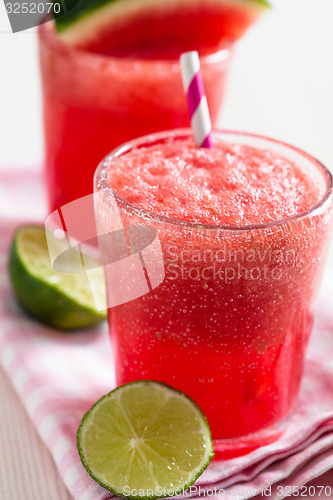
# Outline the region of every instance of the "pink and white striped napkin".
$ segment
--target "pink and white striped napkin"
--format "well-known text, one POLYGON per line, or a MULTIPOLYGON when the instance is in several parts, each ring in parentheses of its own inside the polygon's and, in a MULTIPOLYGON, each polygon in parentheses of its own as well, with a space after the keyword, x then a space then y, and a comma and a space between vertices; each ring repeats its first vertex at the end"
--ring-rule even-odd
MULTIPOLYGON (((18 206, 19 196, 21 211, 29 218, 39 216, 42 221, 45 214, 34 199, 34 206, 29 209, 32 189, 36 194, 41 192, 37 177, 20 173, 1 177, 2 185, 0 191, 6 192, 6 210, 0 205, 0 362, 7 373, 42 439, 49 449, 68 489, 77 500, 103 500, 112 498, 111 494, 95 483, 82 467, 76 448, 76 432, 82 416, 96 400, 115 386, 112 353, 106 325, 94 330, 72 334, 61 333, 43 326, 23 314, 13 297, 6 270, 8 246, 17 220, 14 208, 18 206), (29 192, 25 192, 28 180, 31 184, 29 192), (13 210, 7 209, 12 202, 13 210)), ((191 497, 210 495, 216 498, 231 499, 261 498, 262 489, 268 488, 265 495, 271 498, 284 498, 290 492, 290 488, 300 486, 333 468, 333 315, 331 303, 333 287, 327 283, 320 297, 317 318, 308 353, 304 378, 299 401, 287 429, 278 441, 242 457, 222 462, 213 462, 192 488, 191 497)), ((327 485, 331 490, 330 494, 319 493, 319 488, 314 494, 302 496, 309 498, 333 498, 333 485, 327 485)))

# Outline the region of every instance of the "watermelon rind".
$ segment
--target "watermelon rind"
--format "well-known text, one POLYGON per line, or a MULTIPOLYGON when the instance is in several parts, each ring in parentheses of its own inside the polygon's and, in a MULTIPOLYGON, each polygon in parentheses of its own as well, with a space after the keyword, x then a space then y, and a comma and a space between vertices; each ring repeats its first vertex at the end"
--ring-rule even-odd
MULTIPOLYGON (((183 5, 194 5, 198 2, 198 9, 202 0, 93 0, 61 0, 62 8, 58 14, 54 13, 55 22, 57 31, 64 41, 74 44, 93 37, 95 33, 105 26, 109 24, 111 20, 114 22, 118 19, 130 16, 145 9, 163 8, 169 8, 176 7, 181 9, 183 5)), ((259 11, 271 8, 270 3, 266 0, 207 0, 208 4, 232 4, 240 6, 251 11, 259 11)), ((59 2, 59 0, 53 0, 53 2, 59 2)))

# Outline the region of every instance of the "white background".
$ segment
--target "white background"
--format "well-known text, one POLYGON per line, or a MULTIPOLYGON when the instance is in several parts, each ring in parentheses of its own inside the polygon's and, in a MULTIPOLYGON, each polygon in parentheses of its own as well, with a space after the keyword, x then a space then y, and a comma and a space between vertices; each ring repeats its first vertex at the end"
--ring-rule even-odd
MULTIPOLYGON (((308 151, 333 170, 333 0, 275 0, 275 9, 263 19, 238 43, 230 75, 228 89, 220 122, 221 127, 261 133, 289 142, 308 151)), ((34 30, 12 35, 3 4, 0 0, 0 169, 6 167, 17 168, 39 166, 42 160, 41 106, 36 41, 34 30)), ((53 463, 30 423, 8 382, 0 370, 1 407, 6 409, 0 412, 0 433, 2 440, 0 455, 0 483, 2 487, 1 500, 56 500, 70 498, 56 473, 53 463)), ((326 273, 333 273, 333 250, 326 273)))

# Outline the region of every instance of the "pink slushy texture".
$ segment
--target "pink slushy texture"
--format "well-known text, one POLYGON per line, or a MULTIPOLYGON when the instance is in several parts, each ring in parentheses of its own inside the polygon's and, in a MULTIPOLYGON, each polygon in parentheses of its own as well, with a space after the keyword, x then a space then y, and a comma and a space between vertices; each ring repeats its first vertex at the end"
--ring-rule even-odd
MULTIPOLYGON (((144 378, 162 381, 182 390, 196 401, 207 417, 211 429, 217 456, 227 458, 246 453, 277 438, 297 399, 304 366, 305 354, 313 322, 314 306, 327 249, 332 207, 331 203, 302 217, 280 220, 306 211, 321 201, 327 188, 327 182, 314 160, 274 141, 246 138, 246 143, 235 144, 242 141, 242 134, 214 133, 214 149, 196 149, 188 133, 180 130, 176 136, 157 137, 154 143, 145 137, 137 147, 103 162, 104 174, 118 195, 141 208, 175 219, 206 224, 237 225, 237 230, 203 230, 189 225, 164 223, 157 217, 145 217, 143 213, 119 203, 123 226, 144 225, 156 229, 164 257, 165 279, 159 286, 141 297, 113 308, 109 317, 111 338, 115 355, 117 384, 121 384, 144 378), (276 221, 280 223, 242 229, 240 225, 276 221), (227 142, 228 135, 235 136, 234 142, 227 142)), ((107 195, 99 210, 100 233, 104 233, 113 229, 112 209, 107 195)), ((106 280, 109 291, 116 286, 111 275, 106 270, 106 280)))
POLYGON ((319 184, 313 174, 307 173, 289 160, 278 155, 272 151, 258 149, 244 145, 216 144, 213 149, 198 149, 188 141, 179 141, 135 150, 117 159, 110 173, 110 184, 120 196, 131 203, 147 210, 175 219, 207 224, 237 225, 256 224, 282 219, 304 212, 319 201, 323 194, 319 184))
MULTIPOLYGON (((159 60, 143 58, 135 61, 129 57, 116 57, 102 56, 103 50, 97 55, 88 51, 74 48, 64 43, 54 31, 52 23, 45 23, 39 27, 39 41, 44 110, 45 145, 46 149, 45 170, 50 212, 78 198, 92 193, 94 172, 101 159, 114 148, 127 141, 152 132, 190 126, 185 95, 182 86, 178 57, 182 51, 180 47, 176 60, 159 60)), ((216 122, 222 100, 232 47, 201 59, 201 69, 213 125, 216 122)), ((139 44, 139 40, 132 31, 131 36, 139 44)), ((130 40, 122 35, 119 39, 123 42, 130 40)))

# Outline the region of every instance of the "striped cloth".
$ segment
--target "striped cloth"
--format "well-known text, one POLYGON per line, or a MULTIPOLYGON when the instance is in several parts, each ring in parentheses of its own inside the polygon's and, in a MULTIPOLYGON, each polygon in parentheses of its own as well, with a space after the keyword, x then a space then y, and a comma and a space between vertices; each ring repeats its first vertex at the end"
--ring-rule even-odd
MULTIPOLYGON (((7 193, 6 202, 14 204, 9 214, 8 204, 0 224, 0 362, 9 377, 39 434, 52 454, 60 474, 72 495, 78 500, 100 500, 112 498, 111 494, 95 483, 82 467, 76 448, 76 431, 82 416, 96 400, 115 386, 112 355, 106 325, 90 331, 73 334, 61 333, 45 327, 25 316, 18 306, 12 294, 7 274, 7 257, 10 240, 17 221, 15 212, 26 208, 25 215, 43 215, 43 209, 36 206, 36 200, 29 213, 29 199, 23 199, 28 194, 41 192, 37 177, 13 174, 1 178, 0 196, 2 190, 7 193), (15 198, 13 189, 22 196, 20 205, 14 203, 15 198), (31 189, 26 193, 24 188, 29 181, 31 189)), ((282 488, 302 485, 333 467, 333 317, 331 303, 333 288, 327 285, 321 295, 315 328, 310 345, 300 399, 286 431, 277 442, 257 450, 246 456, 222 462, 213 462, 196 483, 197 491, 192 490, 194 498, 206 494, 218 498, 241 500, 260 496, 262 488, 272 488, 267 491, 269 498, 283 498, 290 490, 282 488), (211 494, 220 489, 220 494, 211 494)), ((326 498, 318 490, 311 498, 326 498)), ((333 498, 333 485, 332 489, 327 498, 333 498)))

